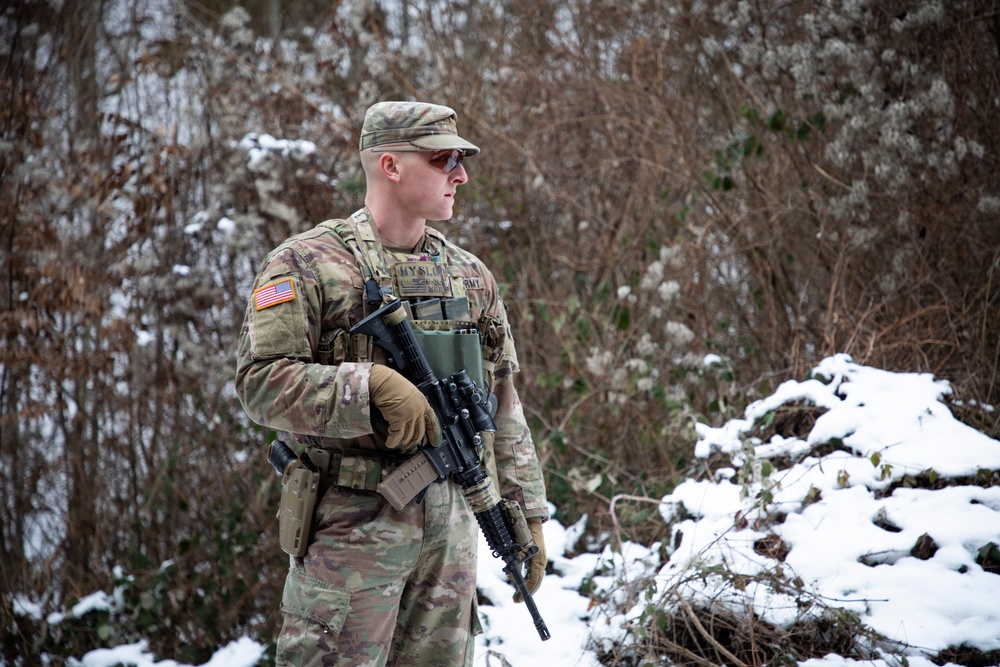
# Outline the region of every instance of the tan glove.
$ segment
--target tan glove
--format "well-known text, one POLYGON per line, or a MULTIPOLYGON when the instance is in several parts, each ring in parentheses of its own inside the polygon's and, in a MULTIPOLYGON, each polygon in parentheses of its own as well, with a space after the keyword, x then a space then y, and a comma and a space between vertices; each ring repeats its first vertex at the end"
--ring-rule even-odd
POLYGON ((388 423, 388 433, 385 445, 390 448, 404 448, 419 444, 426 435, 432 443, 440 439, 440 429, 433 411, 424 395, 410 382, 399 373, 385 365, 374 364, 371 369, 369 381, 369 392, 371 401, 381 413, 388 423))
MULTIPOLYGON (((525 580, 526 587, 529 593, 533 595, 539 587, 545 572, 547 561, 547 555, 542 530, 542 517, 532 517, 527 519, 528 527, 534 543, 538 548, 537 552, 527 563, 528 570, 525 580)), ((516 603, 522 603, 522 597, 516 591, 512 599, 516 603)))

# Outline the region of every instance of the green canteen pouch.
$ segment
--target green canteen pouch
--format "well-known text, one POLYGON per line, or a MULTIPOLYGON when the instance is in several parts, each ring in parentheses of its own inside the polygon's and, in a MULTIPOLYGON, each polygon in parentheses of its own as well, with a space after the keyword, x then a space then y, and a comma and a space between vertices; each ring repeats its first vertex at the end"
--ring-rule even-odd
POLYGON ((431 368, 439 379, 444 380, 457 370, 465 370, 479 389, 485 391, 482 352, 478 331, 471 329, 452 331, 443 331, 414 329, 414 333, 423 350, 431 368))
POLYGON ((320 470, 306 457, 300 457, 298 460, 289 464, 283 476, 281 499, 277 516, 279 520, 279 542, 283 551, 294 557, 304 557, 308 547, 314 512, 319 492, 321 477, 320 470))

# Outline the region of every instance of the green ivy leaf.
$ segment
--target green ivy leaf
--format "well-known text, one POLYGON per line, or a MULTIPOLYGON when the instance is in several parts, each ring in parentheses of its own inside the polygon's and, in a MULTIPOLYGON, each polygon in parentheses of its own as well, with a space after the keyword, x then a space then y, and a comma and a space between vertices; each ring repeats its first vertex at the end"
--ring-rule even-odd
POLYGON ((773 130, 780 131, 785 128, 788 117, 786 112, 782 109, 778 109, 768 116, 767 121, 768 126, 773 130))
POLYGON ((628 308, 624 306, 619 305, 616 306, 612 316, 616 326, 620 330, 627 330, 630 325, 630 313, 628 308))

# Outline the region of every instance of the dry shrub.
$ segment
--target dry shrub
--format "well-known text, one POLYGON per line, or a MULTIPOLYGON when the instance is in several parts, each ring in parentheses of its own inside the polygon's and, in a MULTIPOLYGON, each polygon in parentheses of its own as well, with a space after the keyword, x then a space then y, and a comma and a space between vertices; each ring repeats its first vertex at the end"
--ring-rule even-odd
MULTIPOLYGON (((777 627, 760 619, 750 608, 735 612, 732 606, 709 601, 697 604, 683 598, 675 588, 661 595, 644 592, 642 582, 633 582, 632 595, 646 595, 647 607, 628 627, 628 639, 600 651, 601 664, 611 667, 639 667, 666 663, 683 667, 708 667, 714 665, 748 666, 753 665, 796 665, 811 659, 821 659, 831 654, 859 661, 866 661, 904 654, 905 645, 882 636, 865 626, 855 614, 832 606, 794 586, 779 570, 750 577, 716 569, 709 572, 692 571, 691 576, 724 576, 735 590, 744 590, 751 585, 762 585, 784 594, 797 593, 801 617, 788 628, 777 627)), ((939 664, 951 663, 976 667, 995 664, 999 652, 981 650, 966 646, 949 647, 933 658, 939 664)))
POLYGON ((473 202, 463 209, 469 231, 508 283, 508 301, 520 343, 526 403, 533 406, 550 473, 552 494, 559 502, 603 479, 589 506, 595 510, 616 491, 655 492, 637 470, 661 480, 674 479, 690 465, 690 417, 718 422, 732 415, 731 408, 791 377, 802 377, 825 355, 847 351, 859 362, 894 370, 933 372, 953 382, 959 409, 987 433, 998 434, 997 413, 981 409, 996 402, 998 261, 996 135, 986 111, 998 94, 996 33, 988 2, 783 3, 765 8, 734 2, 667 5, 593 2, 513 4, 512 13, 475 23, 496 40, 484 59, 441 59, 442 88, 463 101, 472 89, 475 101, 464 111, 486 152, 474 164, 473 202), (701 364, 707 352, 722 356, 719 367, 701 364))
POLYGON ((782 665, 796 665, 803 661, 833 654, 857 660, 871 659, 870 636, 857 618, 840 610, 834 610, 797 625, 790 631, 777 628, 756 618, 751 612, 746 618, 730 611, 706 606, 696 608, 683 601, 673 614, 661 609, 654 614, 653 624, 636 643, 614 649, 602 656, 602 664, 612 667, 640 666, 647 664, 658 664, 666 660, 679 667, 708 667, 714 665, 729 665, 736 667, 767 664, 782 665))
MULTIPOLYGON (((3 54, 3 98, 16 102, 3 108, 0 153, 0 217, 3 221, 2 398, 0 405, 0 483, 6 491, 1 509, 3 655, 11 661, 43 656, 79 656, 107 641, 148 639, 155 653, 202 663, 220 645, 247 632, 268 636, 278 623, 278 599, 286 561, 276 546, 273 515, 278 483, 261 456, 268 434, 248 424, 232 389, 234 341, 261 248, 305 227, 301 214, 277 201, 277 191, 316 216, 327 213, 329 187, 312 178, 320 169, 308 156, 288 157, 294 167, 279 177, 263 168, 253 173, 240 142, 251 130, 287 133, 254 117, 269 102, 289 126, 304 124, 302 87, 292 102, 267 88, 267 72, 244 64, 239 37, 218 37, 191 20, 186 32, 153 44, 101 12, 109 6, 86 2, 66 2, 66 15, 85 19, 65 22, 41 1, 6 8, 0 23, 9 50, 3 54), (84 596, 118 587, 129 607, 103 615, 49 624, 47 613, 67 610, 84 596), (124 62, 106 85, 117 89, 95 91, 95 62, 124 62), (41 619, 17 611, 39 604, 41 619), (79 59, 63 67, 67 52, 79 59)), ((137 14, 130 16, 137 24, 154 18, 137 14)))

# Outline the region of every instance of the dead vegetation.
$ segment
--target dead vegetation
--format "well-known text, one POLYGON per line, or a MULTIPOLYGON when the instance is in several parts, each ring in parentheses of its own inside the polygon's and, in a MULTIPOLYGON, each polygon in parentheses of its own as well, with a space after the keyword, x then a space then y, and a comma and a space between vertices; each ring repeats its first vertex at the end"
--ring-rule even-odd
MULTIPOLYGON (((109 584, 119 566, 154 587, 168 559, 184 599, 157 602, 178 607, 187 635, 142 625, 155 650, 192 662, 235 633, 272 631, 281 576, 270 516, 276 486, 260 456, 268 435, 247 422, 230 389, 234 343, 255 265, 283 237, 360 206, 361 180, 355 153, 359 118, 375 99, 420 97, 455 106, 463 132, 482 147, 447 232, 479 253, 499 276, 518 341, 523 395, 547 471, 549 495, 569 522, 588 511, 597 533, 611 526, 607 501, 619 494, 656 498, 702 464, 691 459, 693 418, 715 425, 740 414, 745 404, 836 351, 888 370, 932 372, 952 382, 957 414, 990 436, 1000 435, 997 389, 1000 364, 1000 168, 994 102, 1000 94, 995 7, 987 0, 772 4, 589 0, 491 3, 325 3, 312 0, 189 3, 163 0, 171 9, 156 17, 109 2, 29 0, 0 10, 0 240, 0 487, 2 589, 56 609, 109 584), (316 151, 273 150, 252 163, 241 141, 266 134, 280 140, 312 142, 316 151)), ((724 648, 747 665, 781 658, 739 623, 693 609, 702 626, 725 635, 724 648)), ((684 613, 667 641, 714 662, 723 655, 684 613)), ((645 540, 663 532, 657 515, 623 506, 618 528, 645 540)), ((808 430, 812 411, 791 408, 767 428, 791 436, 808 430)), ((4 598, 4 652, 13 656, 33 635, 15 627, 4 598)), ((85 633, 58 646, 77 655, 95 641, 85 633)))

